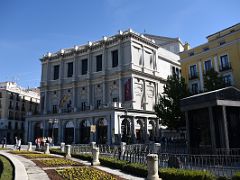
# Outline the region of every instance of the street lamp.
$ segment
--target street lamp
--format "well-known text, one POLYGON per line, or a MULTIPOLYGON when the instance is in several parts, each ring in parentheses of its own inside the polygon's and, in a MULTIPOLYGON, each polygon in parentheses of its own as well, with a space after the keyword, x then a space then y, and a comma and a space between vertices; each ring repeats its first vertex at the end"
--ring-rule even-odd
POLYGON ((48 123, 49 121, 49 124, 52 124, 52 132, 51 136, 52 140, 52 144, 54 144, 54 124, 57 124, 58 123, 58 119, 56 118, 52 119, 49 119, 48 123))

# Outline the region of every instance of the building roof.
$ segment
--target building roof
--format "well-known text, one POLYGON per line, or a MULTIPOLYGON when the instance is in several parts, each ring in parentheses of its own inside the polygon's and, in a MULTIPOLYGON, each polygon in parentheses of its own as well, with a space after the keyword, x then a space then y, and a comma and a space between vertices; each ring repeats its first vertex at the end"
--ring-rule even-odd
POLYGON ((238 102, 232 104, 240 105, 240 90, 232 86, 229 87, 227 87, 220 89, 208 92, 206 92, 194 95, 181 99, 181 109, 184 110, 188 109, 188 110, 192 109, 196 109, 198 107, 205 107, 218 105, 222 105, 224 104, 223 101, 225 101, 238 102))
POLYGON ((155 35, 149 34, 145 34, 143 35, 151 39, 155 39, 164 41, 166 41, 160 44, 157 45, 162 46, 175 42, 178 42, 182 44, 183 45, 179 37, 174 38, 162 36, 155 35))
POLYGON ((227 30, 233 29, 238 26, 240 26, 240 23, 238 23, 234 25, 219 31, 207 36, 206 38, 208 39, 211 38, 211 37, 221 33, 222 32, 226 31, 227 30))

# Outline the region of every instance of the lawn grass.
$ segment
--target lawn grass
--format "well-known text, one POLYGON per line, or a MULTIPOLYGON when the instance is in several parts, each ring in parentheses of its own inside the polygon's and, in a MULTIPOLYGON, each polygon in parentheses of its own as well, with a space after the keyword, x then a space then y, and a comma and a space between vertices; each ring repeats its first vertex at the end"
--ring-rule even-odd
POLYGON ((0 155, 0 180, 10 180, 14 179, 14 168, 10 162, 6 157, 0 155))

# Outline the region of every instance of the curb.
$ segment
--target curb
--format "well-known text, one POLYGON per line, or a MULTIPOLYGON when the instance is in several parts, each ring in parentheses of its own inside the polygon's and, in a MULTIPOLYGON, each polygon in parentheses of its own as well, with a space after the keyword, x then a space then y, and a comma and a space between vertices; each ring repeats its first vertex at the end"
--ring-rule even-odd
POLYGON ((12 155, 8 154, 10 153, 2 152, 0 150, 0 154, 4 156, 10 160, 14 167, 14 180, 27 180, 29 179, 25 168, 23 164, 17 159, 12 155))

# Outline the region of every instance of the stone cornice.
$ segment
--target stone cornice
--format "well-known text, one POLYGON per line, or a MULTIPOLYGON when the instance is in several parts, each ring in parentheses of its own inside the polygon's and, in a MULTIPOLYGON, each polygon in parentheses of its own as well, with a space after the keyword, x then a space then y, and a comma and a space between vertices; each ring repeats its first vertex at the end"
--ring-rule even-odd
POLYGON ((118 34, 107 38, 105 37, 101 40, 94 42, 89 42, 88 44, 80 46, 74 46, 73 48, 63 49, 55 53, 48 53, 41 58, 40 59, 40 60, 42 63, 48 60, 58 59, 85 53, 105 47, 107 47, 119 42, 125 40, 129 38, 133 38, 139 41, 155 48, 159 48, 159 46, 155 44, 152 40, 144 36, 134 32, 131 30, 127 30, 129 31, 122 32, 118 34))

